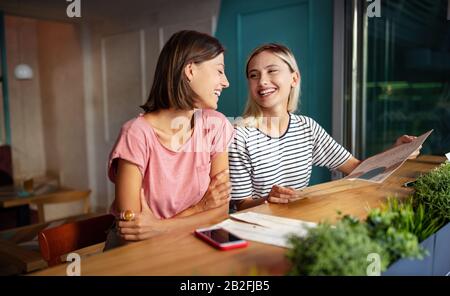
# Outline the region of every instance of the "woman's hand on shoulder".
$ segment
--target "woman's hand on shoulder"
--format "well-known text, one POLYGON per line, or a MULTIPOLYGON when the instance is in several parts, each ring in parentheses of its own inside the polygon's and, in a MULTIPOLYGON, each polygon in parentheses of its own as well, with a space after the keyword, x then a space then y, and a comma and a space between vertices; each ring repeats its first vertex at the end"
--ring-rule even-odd
POLYGON ((153 236, 165 231, 163 227, 163 221, 156 218, 147 203, 143 190, 141 190, 140 200, 141 204, 141 213, 135 214, 133 221, 118 221, 118 231, 121 238, 127 241, 138 241, 147 239, 153 236))

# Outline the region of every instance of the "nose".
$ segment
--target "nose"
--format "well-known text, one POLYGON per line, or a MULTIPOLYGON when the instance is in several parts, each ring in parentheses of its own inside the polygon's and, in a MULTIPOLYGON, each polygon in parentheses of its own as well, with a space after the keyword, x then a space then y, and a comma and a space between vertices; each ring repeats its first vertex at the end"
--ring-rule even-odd
POLYGON ((263 72, 260 76, 260 77, 258 82, 259 86, 263 86, 268 84, 268 79, 267 74, 266 76, 263 72))
POLYGON ((228 88, 229 86, 229 82, 225 74, 223 75, 223 79, 221 83, 223 87, 224 88, 228 88))

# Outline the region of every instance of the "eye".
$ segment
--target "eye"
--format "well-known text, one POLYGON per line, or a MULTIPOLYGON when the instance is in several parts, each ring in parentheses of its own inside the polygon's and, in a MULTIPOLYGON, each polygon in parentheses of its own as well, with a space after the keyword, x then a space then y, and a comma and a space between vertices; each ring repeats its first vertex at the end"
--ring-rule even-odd
POLYGON ((255 73, 251 73, 247 76, 249 77, 247 78, 254 79, 258 78, 258 75, 255 73))
POLYGON ((224 73, 224 71, 220 70, 218 70, 219 74, 223 75, 224 73))
POLYGON ((267 72, 273 74, 274 74, 278 72, 278 70, 274 69, 272 69, 267 72))

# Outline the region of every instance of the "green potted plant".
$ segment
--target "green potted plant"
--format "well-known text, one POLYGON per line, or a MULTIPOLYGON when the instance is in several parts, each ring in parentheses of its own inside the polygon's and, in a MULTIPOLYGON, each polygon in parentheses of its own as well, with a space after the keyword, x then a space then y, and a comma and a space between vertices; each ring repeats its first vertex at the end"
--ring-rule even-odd
POLYGON ((414 195, 414 203, 416 207, 421 205, 425 208, 426 214, 441 220, 442 224, 450 222, 450 163, 448 162, 441 165, 430 172, 419 177, 416 181, 414 187, 415 190, 414 195))
POLYGON ((450 270, 450 253, 448 249, 450 242, 450 189, 450 163, 446 163, 430 172, 419 177, 416 182, 414 194, 401 202, 396 197, 389 197, 384 207, 371 210, 366 220, 362 222, 347 216, 343 217, 334 227, 327 223, 321 223, 315 228, 311 229, 305 237, 291 236, 290 241, 292 248, 286 253, 292 264, 291 275, 366 275, 367 259, 368 254, 373 253, 379 254, 381 271, 386 275, 413 274, 429 275, 434 274, 444 275, 450 270))
POLYGON ((350 217, 346 216, 334 226, 328 223, 321 223, 316 227, 309 230, 308 235, 304 237, 292 236, 290 242, 292 246, 287 255, 292 263, 292 268, 288 275, 365 275, 367 267, 367 258, 369 254, 381 254, 381 270, 385 269, 388 263, 387 259, 388 257, 382 247, 376 242, 371 239, 367 228, 357 220, 350 217))
POLYGON ((406 206, 414 210, 414 223, 409 224, 411 231, 416 234, 422 247, 428 250, 429 255, 422 260, 408 260, 404 259, 394 262, 387 271, 385 275, 448 275, 450 271, 450 254, 449 250, 450 240, 450 163, 448 162, 441 165, 428 173, 424 174, 417 179, 414 186, 415 190, 410 201, 407 201, 406 206))

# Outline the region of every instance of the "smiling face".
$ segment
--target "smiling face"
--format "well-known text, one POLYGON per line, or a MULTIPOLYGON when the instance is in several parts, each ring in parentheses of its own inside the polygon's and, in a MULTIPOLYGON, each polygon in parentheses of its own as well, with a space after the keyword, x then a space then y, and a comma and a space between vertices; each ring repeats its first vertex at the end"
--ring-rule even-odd
POLYGON ((272 112, 277 111, 282 112, 287 110, 288 102, 291 89, 297 85, 299 81, 299 73, 291 70, 288 64, 276 55, 269 51, 263 51, 252 57, 248 64, 248 73, 247 71, 248 84, 251 97, 260 107, 264 111, 272 112))
POLYGON ((213 59, 198 63, 192 63, 186 66, 185 73, 190 82, 190 86, 197 96, 196 101, 196 107, 206 109, 217 109, 218 99, 223 89, 228 87, 229 83, 225 74, 224 67, 224 54, 220 54, 213 59))

